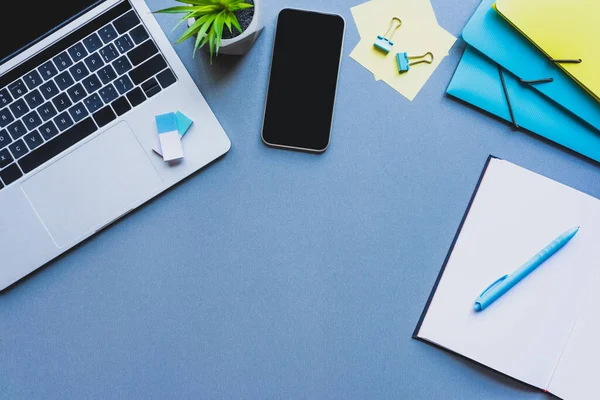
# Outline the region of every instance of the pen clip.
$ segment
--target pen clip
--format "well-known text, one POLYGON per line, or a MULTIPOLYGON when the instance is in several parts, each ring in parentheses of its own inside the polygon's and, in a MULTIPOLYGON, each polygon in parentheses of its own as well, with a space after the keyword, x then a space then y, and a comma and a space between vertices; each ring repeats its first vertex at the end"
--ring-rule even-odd
POLYGON ((503 276, 494 282, 487 288, 483 291, 479 297, 481 297, 490 290, 502 281, 506 279, 508 276, 508 274, 503 276))

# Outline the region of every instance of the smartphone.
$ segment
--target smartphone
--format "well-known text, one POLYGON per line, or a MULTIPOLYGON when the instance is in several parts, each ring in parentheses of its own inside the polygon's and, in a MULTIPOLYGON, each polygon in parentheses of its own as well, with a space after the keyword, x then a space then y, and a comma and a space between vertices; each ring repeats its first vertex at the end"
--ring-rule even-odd
POLYGON ((342 51, 345 23, 342 16, 311 11, 292 9, 283 9, 278 16, 262 132, 262 139, 267 145, 284 148, 317 152, 324 152, 329 145, 334 106, 342 51))

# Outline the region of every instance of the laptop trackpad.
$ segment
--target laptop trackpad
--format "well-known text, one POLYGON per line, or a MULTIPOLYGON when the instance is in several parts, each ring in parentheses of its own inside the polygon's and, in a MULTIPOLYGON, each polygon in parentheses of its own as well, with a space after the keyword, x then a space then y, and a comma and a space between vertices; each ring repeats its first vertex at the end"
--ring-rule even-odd
POLYGON ((64 247, 94 232, 125 213, 142 200, 150 197, 160 189, 162 180, 152 165, 147 155, 126 122, 122 122, 51 165, 24 182, 21 187, 59 248, 64 247))

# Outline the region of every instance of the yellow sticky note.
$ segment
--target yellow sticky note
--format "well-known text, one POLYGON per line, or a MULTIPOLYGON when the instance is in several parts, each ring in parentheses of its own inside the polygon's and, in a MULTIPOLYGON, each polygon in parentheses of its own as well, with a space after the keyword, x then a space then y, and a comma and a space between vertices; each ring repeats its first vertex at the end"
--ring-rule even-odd
POLYGON ((551 59, 581 59, 582 63, 556 63, 600 102, 600 51, 598 51, 598 40, 600 36, 600 7, 597 0, 497 0, 495 7, 498 12, 539 48, 551 59))
POLYGON ((390 25, 391 18, 395 16, 403 20, 419 21, 429 27, 433 24, 437 25, 437 20, 432 6, 429 0, 372 0, 351 8, 351 12, 361 38, 366 38, 366 36, 373 36, 373 41, 379 35, 383 35, 390 25), (380 17, 381 13, 385 15, 387 20, 382 25, 380 17))
POLYGON ((382 79, 389 85, 410 100, 414 98, 446 55, 456 39, 450 34, 438 25, 429 0, 373 0, 351 9, 362 39, 349 56, 355 60, 367 69, 372 72, 377 80, 382 79), (407 72, 402 74, 398 72, 395 56, 400 52, 407 52, 409 56, 419 56, 431 51, 434 55, 434 60, 432 64, 422 64, 416 65, 407 72), (403 21, 402 25, 391 39, 394 45, 391 52, 386 54, 375 48, 373 44, 376 37, 384 34, 393 16, 399 16, 403 21))
POLYGON ((383 59, 394 56, 393 52, 405 44, 422 35, 431 35, 431 30, 438 27, 433 10, 428 0, 372 0, 350 9, 362 39, 371 42, 372 50, 365 44, 356 48, 350 56, 373 73, 378 81, 379 77, 375 71, 383 59), (390 26, 391 18, 397 15, 402 21, 402 25, 392 34, 387 35, 395 45, 393 51, 386 55, 372 46, 373 43, 378 35, 383 35, 390 26))
POLYGON ((380 78, 390 86, 407 98, 412 101, 431 76, 448 52, 454 43, 456 38, 440 27, 430 35, 436 38, 429 37, 421 42, 415 41, 407 45, 407 52, 409 56, 423 55, 426 51, 422 49, 427 49, 435 55, 432 64, 422 63, 410 67, 409 71, 401 74, 398 70, 394 52, 392 59, 386 59, 383 65, 376 71, 375 75, 380 78))

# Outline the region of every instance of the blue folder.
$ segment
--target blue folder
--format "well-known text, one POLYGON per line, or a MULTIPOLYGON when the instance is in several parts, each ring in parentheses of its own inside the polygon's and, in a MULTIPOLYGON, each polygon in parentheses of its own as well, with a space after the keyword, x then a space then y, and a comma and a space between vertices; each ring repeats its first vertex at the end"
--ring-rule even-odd
MULTIPOLYGON (((596 130, 542 94, 525 86, 511 73, 504 71, 504 79, 516 121, 522 127, 594 160, 600 163, 600 133, 596 130)), ((512 121, 500 78, 499 67, 496 63, 468 45, 463 56, 447 89, 447 93, 508 121, 512 121)))
MULTIPOLYGON (((463 39, 470 45, 512 73, 517 77, 524 80, 534 80, 546 78, 552 78, 553 82, 528 85, 559 104, 600 131, 600 104, 580 86, 551 61, 526 38, 514 28, 491 7, 495 0, 484 0, 469 21, 462 32, 463 39)), ((561 30, 560 25, 556 29, 561 30)), ((521 124, 518 118, 517 123, 521 124)))

